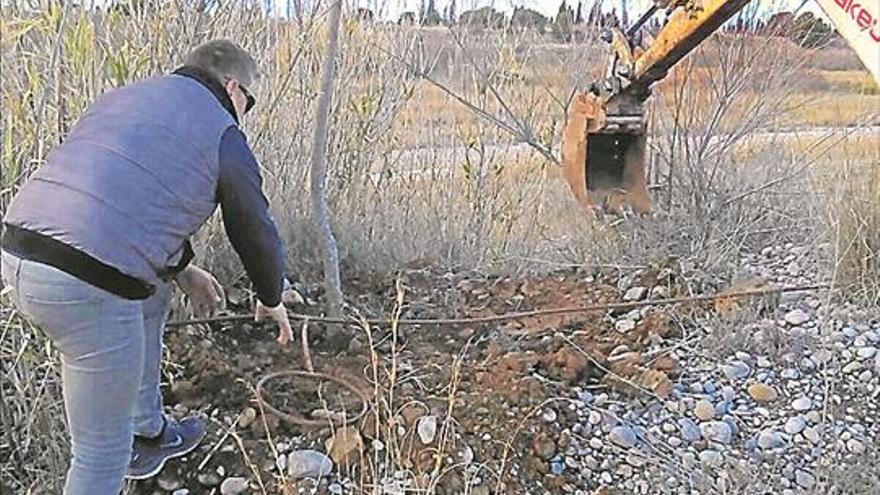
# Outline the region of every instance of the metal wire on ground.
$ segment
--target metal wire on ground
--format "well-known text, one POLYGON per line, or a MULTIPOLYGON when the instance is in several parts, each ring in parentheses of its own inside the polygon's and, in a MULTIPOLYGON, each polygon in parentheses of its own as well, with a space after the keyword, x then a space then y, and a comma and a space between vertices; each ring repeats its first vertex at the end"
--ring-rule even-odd
MULTIPOLYGON (((324 317, 292 312, 287 313, 291 320, 333 324, 343 324, 359 326, 365 323, 374 326, 382 326, 394 324, 411 326, 415 325, 434 326, 481 324, 524 319, 539 316, 582 313, 612 310, 629 310, 643 307, 680 304, 739 298, 796 292, 805 292, 830 288, 826 283, 818 285, 747 290, 712 294, 648 300, 542 309, 520 312, 514 312, 491 316, 438 319, 402 319, 398 320, 384 319, 370 319, 364 320, 324 317)), ((202 324, 254 321, 254 314, 243 315, 230 315, 168 322, 167 327, 175 327, 202 324)))

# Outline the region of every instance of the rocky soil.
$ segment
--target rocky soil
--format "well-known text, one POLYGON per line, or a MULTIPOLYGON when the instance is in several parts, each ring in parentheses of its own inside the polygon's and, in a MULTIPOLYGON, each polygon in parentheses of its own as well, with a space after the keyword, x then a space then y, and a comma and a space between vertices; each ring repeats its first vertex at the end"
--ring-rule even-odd
MULTIPOLYGON (((313 328, 313 359, 320 370, 346 378, 372 397, 370 411, 353 425, 304 428, 262 413, 254 398, 254 383, 269 371, 303 366, 297 347, 277 349, 264 327, 192 328, 169 331, 168 407, 176 416, 197 412, 210 418, 211 433, 200 449, 185 459, 171 462, 157 479, 131 484, 130 493, 220 494, 259 493, 425 493, 718 494, 880 493, 880 460, 876 458, 880 423, 880 315, 823 300, 823 293, 800 293, 745 302, 730 300, 696 306, 650 307, 623 313, 542 316, 505 324, 450 328, 375 328, 354 332, 341 349, 321 339, 321 328, 313 328)), ((404 295, 403 317, 481 316, 519 310, 674 296, 693 290, 693 277, 671 262, 625 274, 600 270, 573 270, 543 277, 496 279, 413 270, 401 279, 404 295)), ((819 281, 808 250, 789 245, 772 247, 742 257, 743 286, 766 284, 800 285, 819 281)), ((294 380, 272 385, 272 405, 312 417, 343 409, 358 410, 359 400, 335 387, 294 380)), ((391 314, 395 282, 355 285, 359 307, 374 308, 375 315, 391 314)), ((319 294, 300 286, 306 312, 319 294)))

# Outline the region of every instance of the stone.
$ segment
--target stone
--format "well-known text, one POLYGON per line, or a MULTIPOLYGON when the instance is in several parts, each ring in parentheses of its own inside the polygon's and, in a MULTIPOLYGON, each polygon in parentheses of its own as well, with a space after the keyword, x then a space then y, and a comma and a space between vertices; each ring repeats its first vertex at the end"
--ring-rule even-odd
POLYGON ((821 440, 820 436, 818 432, 814 427, 808 427, 803 430, 802 434, 805 438, 813 444, 815 445, 819 444, 820 440, 821 440))
POLYGON ((772 367, 772 363, 768 358, 764 357, 759 357, 756 362, 757 366, 761 368, 767 369, 772 367))
POLYGON ((159 487, 163 490, 167 492, 172 492, 180 488, 181 488, 182 484, 180 480, 175 477, 171 475, 163 475, 158 478, 157 483, 159 487))
POLYGON ((804 324, 810 321, 811 317, 807 313, 800 309, 795 309, 785 314, 784 318, 785 322, 792 326, 799 326, 804 324))
POLYGON ((220 485, 221 481, 220 476, 215 473, 211 472, 207 472, 205 473, 200 473, 197 477, 198 483, 205 487, 210 488, 220 485))
POLYGON ((799 416, 792 417, 787 420, 784 427, 785 432, 790 435, 795 435, 802 432, 806 427, 806 422, 803 416, 797 415, 799 416))
POLYGON ((722 397, 725 401, 729 401, 730 402, 734 401, 735 397, 736 397, 736 393, 734 388, 730 386, 724 386, 721 391, 722 397))
POLYGON ((856 355, 861 359, 869 359, 875 356, 877 352, 876 348, 872 346, 868 346, 866 347, 862 347, 856 350, 856 355))
POLYGON ((742 351, 736 351, 734 354, 737 360, 738 359, 739 360, 748 362, 748 361, 752 360, 752 355, 746 352, 742 351))
POLYGON ((186 488, 181 488, 176 490, 175 490, 170 494, 173 495, 189 495, 190 491, 186 488))
POLYGON ((711 402, 704 399, 700 399, 696 404, 694 408, 694 415, 702 421, 707 421, 713 419, 715 416, 715 409, 711 402))
POLYGON ((749 365, 742 361, 731 361, 729 364, 722 366, 722 371, 729 380, 745 379, 751 371, 749 365))
POLYGON ((432 415, 428 415, 420 418, 417 427, 417 431, 419 438, 423 445, 427 445, 433 442, 436 436, 437 424, 437 417, 432 415))
POLYGON ((577 394, 578 395, 578 399, 586 404, 588 404, 592 402, 594 398, 594 396, 591 392, 587 391, 582 391, 577 394))
POLYGON ((305 300, 300 292, 293 288, 288 286, 283 290, 282 295, 282 301, 285 306, 302 306, 306 304, 305 300))
POLYGON ((238 419, 238 426, 243 429, 249 427, 255 420, 257 416, 257 413, 255 409, 251 407, 246 407, 238 419))
POLYGON ((644 466, 645 462, 646 462, 645 458, 644 458, 639 455, 635 455, 631 454, 626 456, 625 461, 628 465, 636 468, 644 466))
POLYGON ((588 423, 595 426, 596 425, 600 424, 602 421, 602 414, 597 411, 591 411, 589 414, 588 419, 588 423))
POLYGON ((623 448, 631 448, 635 446, 637 442, 637 437, 635 432, 632 428, 625 426, 618 426, 613 428, 609 434, 609 438, 611 442, 623 448))
POLYGON ((702 451, 699 455, 699 458, 701 465, 712 468, 716 468, 721 466, 723 462, 723 458, 720 452, 710 449, 702 451))
POLYGON ((248 482, 246 478, 240 477, 230 477, 225 479, 220 486, 220 491, 221 495, 239 495, 248 489, 248 482))
POLYGON ((784 440, 781 434, 772 430, 764 430, 758 435, 757 444, 759 448, 766 450, 778 448, 784 445, 784 440))
POLYGON ((807 372, 811 372, 815 369, 816 365, 815 364, 810 358, 806 357, 804 357, 801 361, 801 365, 800 363, 801 368, 807 372))
POLYGON ((588 455, 582 459, 583 466, 592 471, 596 471, 600 469, 601 466, 599 461, 593 456, 588 455))
POLYGON ((780 374, 781 378, 788 380, 794 380, 799 377, 799 373, 796 369, 790 368, 785 368, 780 374))
POLYGON ((859 374, 858 378, 860 382, 865 383, 869 382, 873 377, 873 374, 871 370, 865 370, 859 374))
POLYGON ((636 325, 635 321, 628 319, 620 319, 615 324, 615 328, 618 332, 623 333, 627 333, 635 329, 636 325))
POLYGON ((543 412, 541 416, 544 421, 548 423, 552 423, 556 421, 558 416, 555 410, 551 408, 546 408, 543 412))
POLYGON ((651 297, 654 299, 665 299, 669 297, 669 291, 667 287, 658 285, 653 287, 650 292, 651 297))
POLYGON ((701 433, 703 438, 710 442, 718 443, 727 445, 731 443, 733 436, 733 432, 729 424, 723 421, 712 421, 701 424, 700 427, 701 433))
POLYGON ((682 418, 677 421, 681 431, 681 435, 684 440, 690 442, 697 442, 702 436, 700 428, 694 421, 689 418, 682 418))
POLYGON ((750 397, 757 402, 763 403, 772 402, 778 399, 778 394, 773 387, 762 383, 756 383, 749 386, 747 390, 750 397))
POLYGON ((814 362, 820 365, 824 365, 830 361, 832 357, 832 353, 826 349, 819 349, 814 352, 812 357, 814 362))
POLYGON ((861 369, 861 363, 858 361, 852 361, 844 366, 841 371, 845 374, 852 374, 861 369))
POLYGON ((717 387, 714 382, 710 381, 706 381, 702 386, 703 389, 706 394, 714 395, 717 391, 717 387))
POLYGON ((474 458, 474 452, 472 448, 468 445, 464 445, 461 449, 458 450, 456 454, 458 458, 460 463, 465 466, 469 465, 473 462, 474 458))
POLYGON ((332 472, 334 464, 332 460, 326 455, 320 452, 313 450, 294 450, 288 456, 287 468, 289 476, 295 479, 308 478, 320 478, 328 475, 332 472))
POLYGON ((851 439, 846 442, 847 449, 850 453, 857 454, 863 454, 866 449, 864 445, 861 441, 855 439, 851 439))
POLYGON ((601 450, 603 446, 603 442, 598 438, 594 437, 589 440, 589 445, 592 449, 597 450, 601 450))
POLYGON ((791 405, 794 410, 800 412, 806 411, 812 409, 813 405, 811 400, 807 397, 799 397, 793 401, 791 405))
POLYGON ((645 287, 637 286, 631 288, 627 290, 623 297, 623 301, 638 301, 642 299, 646 296, 648 289, 645 287))
POLYGON ((730 428, 732 433, 733 438, 739 437, 739 427, 737 424, 736 420, 733 416, 729 415, 725 415, 721 420, 726 423, 730 428))
POLYGON ((795 483, 799 486, 805 489, 810 490, 815 486, 816 480, 814 476, 808 472, 803 470, 797 470, 795 473, 795 483))

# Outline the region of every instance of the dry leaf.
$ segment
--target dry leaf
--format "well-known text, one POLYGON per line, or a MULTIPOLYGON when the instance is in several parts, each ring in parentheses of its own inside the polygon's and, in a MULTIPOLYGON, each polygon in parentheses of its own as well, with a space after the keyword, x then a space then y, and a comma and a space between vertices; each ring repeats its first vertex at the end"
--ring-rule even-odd
POLYGON ((336 433, 325 442, 325 446, 332 460, 337 464, 341 464, 348 463, 356 453, 361 453, 363 449, 363 440, 358 429, 354 427, 350 426, 337 430, 336 433))

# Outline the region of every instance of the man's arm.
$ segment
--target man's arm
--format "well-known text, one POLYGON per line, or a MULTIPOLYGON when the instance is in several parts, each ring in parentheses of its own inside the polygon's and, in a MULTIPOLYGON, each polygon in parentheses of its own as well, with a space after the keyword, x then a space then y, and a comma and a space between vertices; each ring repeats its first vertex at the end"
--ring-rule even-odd
POLYGON ((262 179, 258 164, 242 132, 236 127, 229 127, 221 139, 218 190, 218 199, 221 209, 225 229, 232 245, 242 262, 261 303, 270 308, 280 305, 283 286, 284 262, 284 248, 275 224, 270 215, 268 201, 262 191, 262 179))

